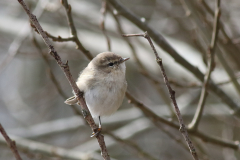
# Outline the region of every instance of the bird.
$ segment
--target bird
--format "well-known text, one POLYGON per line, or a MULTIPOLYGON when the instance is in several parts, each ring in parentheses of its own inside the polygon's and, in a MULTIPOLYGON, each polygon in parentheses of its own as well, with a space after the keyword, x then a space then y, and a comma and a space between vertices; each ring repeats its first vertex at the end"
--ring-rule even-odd
MULTIPOLYGON (((84 93, 84 97, 89 110, 93 118, 99 118, 99 127, 96 132, 93 132, 91 137, 96 136, 101 132, 102 128, 101 123, 101 118, 99 117, 105 116, 109 116, 116 112, 122 103, 124 98, 127 87, 127 82, 125 76, 126 69, 125 62, 130 58, 123 58, 119 55, 112 52, 103 52, 98 54, 95 58, 92 59, 84 70, 80 74, 76 82, 79 89, 84 93)), ((77 104, 77 99, 75 95, 65 101, 66 104, 71 105, 77 104)))

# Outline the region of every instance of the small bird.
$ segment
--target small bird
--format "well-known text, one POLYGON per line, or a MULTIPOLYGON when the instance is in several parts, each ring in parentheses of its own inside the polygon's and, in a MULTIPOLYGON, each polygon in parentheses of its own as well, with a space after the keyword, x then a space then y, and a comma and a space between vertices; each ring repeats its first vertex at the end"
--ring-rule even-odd
MULTIPOLYGON (((108 116, 116 112, 122 103, 127 87, 127 83, 125 77, 125 73, 126 69, 125 62, 130 58, 124 58, 112 52, 102 52, 104 53, 99 53, 96 57, 92 59, 88 65, 80 74, 78 78, 76 83, 80 90, 84 93, 84 97, 87 105, 91 114, 94 118, 97 117, 99 118, 99 126, 98 133, 93 133, 91 137, 96 136, 101 132, 101 121, 100 116, 108 116)), ((66 104, 71 105, 76 104, 77 102, 76 96, 68 98, 65 102, 66 104)))

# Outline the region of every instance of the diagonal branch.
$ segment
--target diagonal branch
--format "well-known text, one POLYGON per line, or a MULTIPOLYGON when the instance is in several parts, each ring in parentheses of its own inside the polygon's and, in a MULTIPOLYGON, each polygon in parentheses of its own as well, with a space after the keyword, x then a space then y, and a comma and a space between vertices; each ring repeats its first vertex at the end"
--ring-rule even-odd
MULTIPOLYGON (((31 21, 37 29, 42 38, 49 50, 50 55, 54 58, 60 67, 63 71, 71 86, 77 98, 79 104, 81 105, 84 118, 92 129, 94 131, 98 128, 95 123, 89 111, 83 96, 83 92, 80 91, 75 82, 70 72, 70 69, 68 65, 68 62, 64 63, 62 62, 61 58, 56 51, 50 41, 45 32, 42 28, 37 19, 35 15, 32 14, 27 6, 23 0, 18 0, 18 1, 22 6, 28 15, 31 21)), ((101 148, 102 156, 105 160, 110 160, 110 158, 108 154, 103 135, 99 134, 99 135, 95 137, 97 138, 100 148, 101 148)))
POLYGON ((197 130, 199 124, 203 111, 208 93, 207 93, 209 81, 211 76, 211 74, 214 68, 214 61, 215 51, 218 35, 219 29, 220 11, 220 0, 217 0, 217 4, 215 14, 214 25, 211 42, 210 46, 207 52, 208 57, 209 55, 208 62, 208 67, 207 71, 205 75, 202 89, 200 98, 196 112, 192 121, 189 125, 189 129, 197 130))
POLYGON ((61 0, 61 2, 64 7, 66 11, 69 27, 70 27, 71 35, 73 39, 77 46, 77 50, 78 49, 84 53, 84 54, 88 59, 92 59, 93 57, 91 53, 87 50, 84 47, 80 41, 77 34, 77 30, 76 30, 72 16, 72 12, 71 14, 72 9, 70 3, 69 5, 67 0, 61 0))
POLYGON ((156 59, 157 62, 161 69, 161 72, 163 76, 164 80, 165 83, 169 92, 170 96, 171 99, 174 106, 175 111, 180 125, 180 131, 182 134, 184 138, 187 143, 190 150, 190 152, 195 160, 198 160, 197 152, 196 151, 194 145, 193 145, 191 140, 189 136, 183 120, 179 109, 175 98, 175 91, 172 89, 168 80, 168 78, 165 72, 165 70, 163 66, 162 59, 159 57, 157 52, 152 42, 150 37, 146 31, 144 34, 133 34, 123 35, 124 37, 141 36, 147 39, 155 55, 156 59))

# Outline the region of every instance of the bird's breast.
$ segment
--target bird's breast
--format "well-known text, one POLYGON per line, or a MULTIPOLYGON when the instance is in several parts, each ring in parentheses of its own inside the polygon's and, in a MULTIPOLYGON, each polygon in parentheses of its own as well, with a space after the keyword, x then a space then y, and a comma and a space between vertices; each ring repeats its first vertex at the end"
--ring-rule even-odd
POLYGON ((121 78, 112 77, 110 76, 106 76, 106 77, 99 79, 94 86, 90 87, 85 93, 85 99, 91 113, 94 117, 111 115, 113 113, 118 109, 122 102, 124 97, 127 86, 126 82, 125 77, 121 78))

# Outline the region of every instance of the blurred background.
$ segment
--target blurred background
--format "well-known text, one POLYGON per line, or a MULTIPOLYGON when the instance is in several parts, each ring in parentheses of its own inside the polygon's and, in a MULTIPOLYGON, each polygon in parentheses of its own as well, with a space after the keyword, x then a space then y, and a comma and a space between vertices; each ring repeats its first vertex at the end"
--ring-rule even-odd
MULTIPOLYGON (((121 0, 108 2, 97 0, 69 0, 68 2, 71 7, 71 14, 77 33, 74 40, 68 41, 63 39, 73 36, 64 5, 58 0, 25 0, 31 11, 37 16, 42 27, 49 35, 55 48, 64 62, 68 60, 72 76, 76 79, 81 71, 88 65, 90 57, 102 52, 110 50, 124 57, 131 57, 126 63, 127 67, 126 75, 129 93, 159 117, 164 118, 177 125, 178 122, 158 65, 152 50, 147 40, 141 37, 122 38, 121 33, 143 33, 147 30, 141 30, 141 24, 150 26, 156 33, 160 33, 182 58, 194 68, 198 68, 202 75, 197 77, 199 72, 195 72, 188 67, 184 67, 185 62, 180 62, 158 43, 154 43, 158 53, 162 60, 172 87, 176 92, 176 98, 186 126, 192 121, 198 105, 202 87, 202 80, 207 70, 208 52, 212 36, 215 10, 215 0, 121 0), (137 22, 129 19, 117 9, 114 2, 118 2, 127 12, 135 15, 137 22)), ((17 146, 21 156, 25 160, 102 159, 96 138, 90 138, 91 130, 82 117, 75 112, 81 107, 64 105, 64 100, 72 95, 72 90, 65 76, 55 61, 48 53, 48 49, 41 38, 30 25, 29 19, 18 1, 0 1, 0 122, 12 139, 16 140, 17 146)), ((240 10, 240 1, 236 0, 221 1, 221 14, 219 26, 219 33, 215 52, 214 65, 211 77, 215 90, 211 87, 207 88, 209 92, 197 131, 190 131, 190 135, 200 159, 209 160, 235 160, 240 159, 238 144, 240 138, 239 129, 240 123, 238 114, 240 89, 239 81, 240 57, 240 26, 239 22, 240 10)), ((105 137, 108 152, 112 159, 129 160, 147 159, 152 160, 182 160, 193 159, 179 130, 161 121, 156 121, 125 98, 123 103, 118 112, 109 117, 102 118, 103 133, 105 137)), ((14 156, 0 135, 0 160, 15 160, 14 156)))

